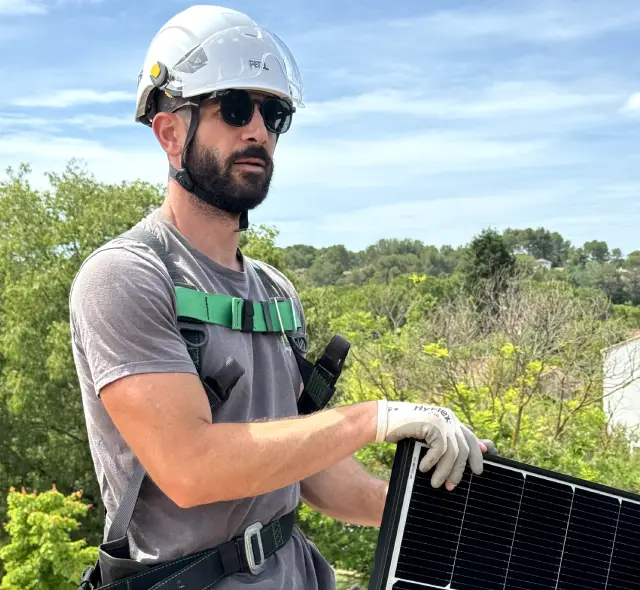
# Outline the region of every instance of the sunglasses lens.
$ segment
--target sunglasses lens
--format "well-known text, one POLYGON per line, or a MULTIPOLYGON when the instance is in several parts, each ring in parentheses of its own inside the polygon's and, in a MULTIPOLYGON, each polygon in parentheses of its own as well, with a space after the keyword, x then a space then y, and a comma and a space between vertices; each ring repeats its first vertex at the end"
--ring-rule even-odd
MULTIPOLYGON (((243 126, 248 124, 251 120, 254 112, 255 104, 249 93, 243 90, 230 90, 221 95, 219 100, 221 115, 226 123, 233 126, 243 126)), ((293 112, 292 107, 284 100, 277 98, 268 98, 261 103, 261 112, 266 128, 270 131, 277 134, 285 133, 290 128, 293 112)))
POLYGON ((278 134, 285 133, 290 128, 293 112, 290 106, 284 100, 278 99, 266 99, 262 106, 262 114, 266 127, 272 132, 278 134))
POLYGON ((247 92, 241 91, 229 91, 220 97, 220 108, 221 114, 226 123, 233 126, 243 126, 248 124, 252 117, 254 109, 254 103, 251 97, 247 92))

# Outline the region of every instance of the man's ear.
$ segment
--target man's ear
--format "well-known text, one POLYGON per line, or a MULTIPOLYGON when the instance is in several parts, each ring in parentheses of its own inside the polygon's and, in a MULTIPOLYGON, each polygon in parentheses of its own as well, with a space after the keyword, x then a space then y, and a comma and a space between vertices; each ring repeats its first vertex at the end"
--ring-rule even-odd
POLYGON ((188 127, 188 121, 189 115, 185 113, 177 113, 159 112, 154 117, 152 123, 152 129, 158 141, 168 157, 176 157, 181 156, 186 138, 188 127))

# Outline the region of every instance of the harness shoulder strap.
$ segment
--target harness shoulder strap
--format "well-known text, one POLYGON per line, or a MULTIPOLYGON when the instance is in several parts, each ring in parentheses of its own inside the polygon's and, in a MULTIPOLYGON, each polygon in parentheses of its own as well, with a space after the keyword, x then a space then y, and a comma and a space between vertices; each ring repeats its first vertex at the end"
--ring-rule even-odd
POLYGON ((123 233, 119 237, 132 239, 141 242, 151 248, 154 252, 161 260, 166 268, 175 286, 176 285, 183 285, 188 287, 192 286, 186 280, 173 261, 166 249, 157 237, 151 232, 138 225, 123 233))
MULTIPOLYGON (((340 335, 335 335, 330 342, 319 359, 313 364, 305 358, 306 350, 300 350, 299 341, 295 339, 295 334, 286 334, 295 357, 304 384, 304 388, 298 401, 298 410, 300 414, 309 414, 320 410, 326 407, 335 393, 335 385, 340 376, 350 349, 350 343, 340 335)), ((271 292, 272 297, 287 297, 281 285, 277 284, 266 269, 264 263, 251 259, 251 263, 266 289, 271 292)))
MULTIPOLYGON (((131 239, 142 243, 149 247, 158 257, 165 267, 174 285, 174 288, 192 288, 171 258, 167 250, 156 236, 151 232, 138 225, 118 236, 124 238, 131 239)), ((201 364, 200 349, 201 345, 204 341, 204 332, 193 326, 185 326, 180 330, 189 352, 199 374, 201 371, 201 364)))
MULTIPOLYGON (((113 520, 106 535, 106 543, 126 538, 127 533, 130 523, 146 473, 142 465, 138 464, 121 500, 113 520)), ((228 399, 233 388, 244 373, 244 369, 230 356, 215 375, 205 378, 201 377, 212 411, 218 408, 228 399)), ((137 226, 120 236, 140 241, 150 247, 158 256, 166 267, 174 285, 189 285, 175 264, 162 244, 153 233, 137 226)), ((181 333, 197 368, 199 375, 201 372, 200 349, 205 340, 193 342, 198 337, 205 332, 199 332, 195 326, 181 329, 181 333)))

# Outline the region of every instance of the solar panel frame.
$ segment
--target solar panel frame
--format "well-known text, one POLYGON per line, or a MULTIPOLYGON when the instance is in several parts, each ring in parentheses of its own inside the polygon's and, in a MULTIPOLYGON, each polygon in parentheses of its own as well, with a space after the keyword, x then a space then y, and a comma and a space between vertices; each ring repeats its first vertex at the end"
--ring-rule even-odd
MULTIPOLYGON (((504 497, 492 518, 491 525, 513 527, 513 533, 504 583, 488 582, 454 581, 456 574, 455 557, 448 584, 444 585, 444 577, 439 580, 440 585, 421 582, 416 577, 398 576, 398 566, 403 541, 411 535, 407 528, 414 525, 408 517, 410 507, 418 506, 414 493, 414 483, 419 479, 423 481, 431 474, 421 474, 417 469, 420 458, 426 450, 426 445, 413 439, 406 439, 398 442, 389 484, 389 490, 377 543, 369 590, 424 590, 428 588, 446 588, 452 590, 473 588, 479 590, 500 588, 548 588, 591 588, 577 578, 587 576, 592 572, 584 571, 584 565, 572 572, 570 566, 565 566, 563 560, 569 560, 571 550, 577 555, 593 550, 584 548, 569 535, 571 525, 578 539, 584 539, 587 534, 600 534, 596 542, 610 542, 609 568, 605 583, 594 582, 593 588, 605 588, 609 590, 640 590, 640 575, 631 582, 610 579, 609 575, 616 551, 618 561, 624 549, 616 549, 616 538, 619 528, 621 514, 625 509, 631 519, 637 519, 637 526, 630 531, 628 525, 622 534, 634 536, 633 555, 638 555, 637 573, 640 573, 640 495, 494 455, 485 455, 485 473, 481 476, 471 476, 468 468, 458 490, 468 482, 467 503, 471 493, 475 496, 480 493, 471 485, 472 477, 475 484, 494 477, 501 477, 505 486, 509 485, 507 474, 512 473, 516 482, 521 477, 522 486, 515 524, 508 522, 508 500, 504 497), (526 524, 518 525, 525 491, 527 485, 528 500, 533 506, 554 487, 559 491, 571 489, 571 506, 568 513, 560 562, 557 567, 557 578, 554 582, 549 578, 545 584, 527 581, 527 560, 531 561, 532 557, 520 555, 518 564, 511 562, 517 532, 525 529, 526 524), (585 525, 586 519, 574 515, 572 521, 572 510, 595 513, 611 508, 612 499, 619 503, 618 512, 613 540, 599 518, 585 525), (537 500, 535 486, 543 480, 548 489, 540 490, 537 500), (523 576, 521 585, 517 580, 507 584, 507 576, 523 576), (504 517, 498 517, 501 509, 504 517)), ((551 539, 554 534, 552 523, 544 521, 543 507, 538 514, 531 514, 541 520, 528 526, 539 526, 542 534, 548 534, 547 543, 536 548, 551 554, 554 550, 551 539)), ((456 495, 443 489, 439 493, 437 508, 443 511, 455 510, 456 495)), ((490 550, 486 550, 488 557, 483 557, 482 572, 477 569, 479 578, 490 578, 492 569, 490 550)), ((466 517, 466 504, 460 518, 459 531, 461 536, 466 519, 484 517, 478 514, 466 517)), ((465 563, 477 562, 479 554, 485 549, 477 550, 474 557, 472 547, 465 563)), ((595 550, 586 560, 596 569, 599 556, 595 550)), ((546 564, 544 560, 536 560, 536 577, 543 575, 540 564, 546 564)), ((446 556, 448 548, 446 539, 436 551, 446 556)), ((561 494, 554 498, 554 511, 562 504, 561 494)), ((552 555, 546 555, 549 565, 548 578, 552 573, 552 555)), ((402 551, 407 551, 409 540, 402 551)), ((510 539, 503 539, 503 544, 508 543, 510 539)), ((459 537, 456 553, 460 544, 459 537)), ((425 487, 423 491, 431 492, 425 487)), ((458 505, 458 515, 461 509, 458 505)), ((429 500, 435 502, 434 497, 429 500)))

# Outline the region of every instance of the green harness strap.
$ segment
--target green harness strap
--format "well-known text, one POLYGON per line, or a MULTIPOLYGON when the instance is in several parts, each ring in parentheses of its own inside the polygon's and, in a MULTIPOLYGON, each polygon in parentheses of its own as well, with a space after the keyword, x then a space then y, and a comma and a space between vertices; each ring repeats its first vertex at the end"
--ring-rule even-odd
POLYGON ((191 319, 203 322, 220 325, 235 330, 250 332, 294 332, 301 327, 301 322, 291 298, 278 301, 252 301, 220 294, 212 294, 181 286, 174 286, 177 300, 177 314, 180 319, 191 319))

